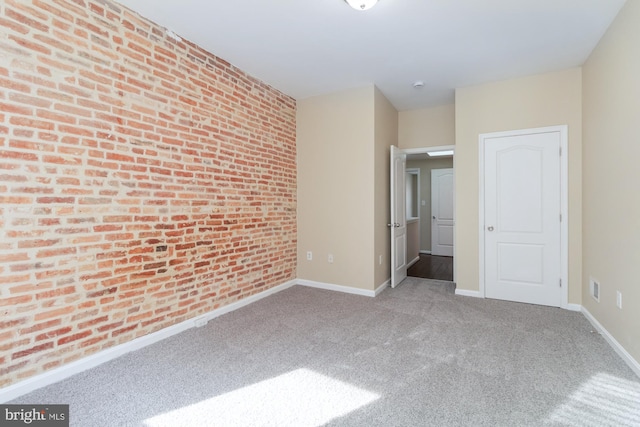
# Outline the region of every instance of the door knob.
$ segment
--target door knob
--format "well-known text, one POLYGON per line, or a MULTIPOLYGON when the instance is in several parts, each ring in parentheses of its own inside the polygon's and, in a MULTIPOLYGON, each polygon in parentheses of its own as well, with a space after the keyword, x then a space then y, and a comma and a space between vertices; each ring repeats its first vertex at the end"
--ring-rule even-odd
POLYGON ((494 227, 493 226, 489 226, 488 228, 487 226, 488 231, 490 231, 490 232, 494 230, 494 227))
POLYGON ((437 218, 435 216, 431 216, 433 217, 431 218, 435 220, 437 218))

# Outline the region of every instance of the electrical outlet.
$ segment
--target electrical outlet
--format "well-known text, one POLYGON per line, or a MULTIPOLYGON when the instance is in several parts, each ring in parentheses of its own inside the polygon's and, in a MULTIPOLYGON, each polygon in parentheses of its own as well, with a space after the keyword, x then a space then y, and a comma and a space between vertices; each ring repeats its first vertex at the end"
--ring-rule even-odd
POLYGON ((312 252, 313 251, 307 251, 306 255, 306 259, 309 261, 311 261, 313 257, 312 252))
POLYGON ((620 309, 622 309, 622 295, 620 291, 616 291, 616 306, 620 309))
POLYGON ((333 254, 328 254, 328 261, 329 263, 333 263, 334 261, 333 254))

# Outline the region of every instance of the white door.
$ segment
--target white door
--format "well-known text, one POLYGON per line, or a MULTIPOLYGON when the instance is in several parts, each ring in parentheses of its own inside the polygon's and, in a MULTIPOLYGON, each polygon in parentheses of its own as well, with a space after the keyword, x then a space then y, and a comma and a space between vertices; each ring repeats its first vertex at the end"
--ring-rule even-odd
POLYGON ((431 197, 432 219, 432 255, 447 256, 453 256, 453 230, 454 226, 453 209, 453 180, 454 175, 452 167, 447 169, 433 169, 431 172, 431 197))
POLYGON ((484 251, 485 297, 551 306, 562 306, 561 273, 561 229, 560 132, 550 132, 494 136, 484 135, 484 251))
POLYGON ((390 165, 390 202, 391 206, 390 213, 391 221, 389 225, 391 232, 391 286, 395 287, 407 277, 407 266, 406 251, 407 247, 406 234, 406 206, 405 202, 406 192, 406 154, 394 146, 391 146, 390 165))

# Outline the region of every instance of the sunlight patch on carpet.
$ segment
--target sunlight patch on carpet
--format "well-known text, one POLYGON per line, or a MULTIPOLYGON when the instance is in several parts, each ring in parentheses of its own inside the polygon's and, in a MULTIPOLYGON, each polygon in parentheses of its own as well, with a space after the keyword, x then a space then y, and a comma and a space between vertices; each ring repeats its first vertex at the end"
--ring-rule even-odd
POLYGON ((349 413, 378 399, 379 395, 307 369, 298 369, 288 373, 201 401, 197 403, 146 419, 144 424, 149 427, 179 426, 240 425, 269 426, 318 426, 349 413))
POLYGON ((606 426, 640 426, 640 382, 634 382, 603 373, 599 373, 581 385, 579 389, 571 395, 568 400, 554 411, 547 421, 551 423, 561 423, 562 425, 595 427, 606 426))

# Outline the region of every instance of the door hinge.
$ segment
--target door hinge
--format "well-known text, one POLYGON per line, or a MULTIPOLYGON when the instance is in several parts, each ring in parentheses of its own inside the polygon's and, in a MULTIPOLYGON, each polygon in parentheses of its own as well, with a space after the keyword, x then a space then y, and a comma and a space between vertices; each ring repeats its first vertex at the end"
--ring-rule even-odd
POLYGON ((562 156, 562 147, 559 147, 559 155, 562 156))
POLYGON ((560 212, 559 217, 560 222, 562 222, 562 215, 560 212))
POLYGON ((559 279, 559 287, 562 287, 562 279, 559 279))

